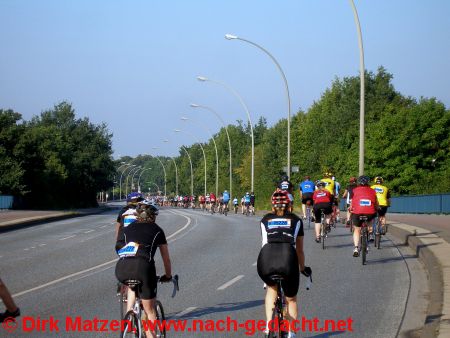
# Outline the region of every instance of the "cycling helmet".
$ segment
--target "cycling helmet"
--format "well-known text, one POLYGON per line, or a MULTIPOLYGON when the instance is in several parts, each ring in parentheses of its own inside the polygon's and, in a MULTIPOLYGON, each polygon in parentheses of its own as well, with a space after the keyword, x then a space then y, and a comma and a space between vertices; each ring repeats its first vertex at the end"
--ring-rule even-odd
POLYGON ((284 181, 288 181, 289 179, 287 175, 283 175, 281 179, 284 181))
POLYGON ((382 184, 384 180, 383 179, 382 177, 378 176, 379 177, 375 177, 374 181, 379 184, 382 184))
POLYGON ((367 176, 360 176, 357 181, 358 185, 365 186, 367 186, 369 184, 370 180, 371 179, 367 176))
POLYGON ((291 202, 289 196, 289 195, 286 191, 282 190, 278 190, 273 193, 271 198, 271 202, 274 207, 279 207, 281 206, 286 207, 291 204, 289 203, 291 202))
POLYGON ((142 194, 137 192, 130 192, 132 193, 128 194, 126 202, 129 203, 136 203, 144 200, 144 198, 142 194))
POLYGON ((355 177, 350 177, 349 182, 352 183, 356 183, 357 182, 357 178, 355 177))
POLYGON ((310 176, 305 176, 304 179, 306 180, 310 180, 310 176))
POLYGON ((325 182, 319 181, 316 183, 316 185, 318 188, 323 187, 327 186, 326 185, 325 182))
POLYGON ((328 172, 326 172, 322 175, 327 178, 331 178, 332 177, 332 173, 328 172))

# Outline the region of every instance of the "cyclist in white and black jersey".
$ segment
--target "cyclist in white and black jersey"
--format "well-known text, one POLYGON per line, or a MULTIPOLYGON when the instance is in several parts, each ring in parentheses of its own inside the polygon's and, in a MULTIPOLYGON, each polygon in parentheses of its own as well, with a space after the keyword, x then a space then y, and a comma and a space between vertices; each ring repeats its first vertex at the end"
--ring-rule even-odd
MULTIPOLYGON (((298 315, 298 311, 296 295, 297 295, 299 286, 299 272, 309 277, 311 273, 311 268, 305 266, 305 258, 303 248, 303 238, 304 236, 302 220, 296 215, 291 213, 292 207, 287 191, 278 189, 272 194, 272 212, 263 217, 260 224, 262 239, 262 248, 259 254, 257 262, 257 268, 260 278, 268 285, 265 300, 265 308, 267 323, 271 320, 273 306, 277 296, 277 285, 270 277, 274 275, 279 275, 283 276, 282 286, 286 297, 287 305, 287 319, 290 321, 296 320, 298 315)), ((295 337, 294 332, 289 332, 289 337, 295 337)), ((268 335, 268 326, 264 332, 268 335)))
MULTIPOLYGON (((164 267, 165 275, 160 278, 160 282, 167 282, 172 279, 171 270, 171 264, 167 241, 164 232, 155 222, 158 211, 157 207, 147 202, 140 202, 136 208, 136 220, 129 224, 125 224, 120 228, 115 248, 117 253, 120 257, 116 265, 115 273, 118 280, 122 283, 131 279, 141 281, 140 287, 140 294, 145 312, 149 320, 156 320, 155 305, 157 289, 157 281, 154 256, 159 247, 164 267)), ((127 311, 130 311, 135 298, 134 292, 129 290, 128 294, 127 311)), ((156 337, 155 332, 146 331, 147 337, 156 337)))

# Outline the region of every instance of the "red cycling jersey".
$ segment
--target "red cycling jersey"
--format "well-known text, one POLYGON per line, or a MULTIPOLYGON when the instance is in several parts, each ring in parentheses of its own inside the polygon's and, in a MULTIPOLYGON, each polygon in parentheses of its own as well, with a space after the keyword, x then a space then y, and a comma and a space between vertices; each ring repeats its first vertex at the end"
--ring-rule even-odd
POLYGON ((211 202, 215 202, 216 200, 216 196, 215 195, 211 193, 210 196, 210 200, 211 202))
POLYGON ((353 196, 351 204, 352 204, 352 214, 373 214, 377 212, 375 207, 377 202, 377 198, 375 190, 374 190, 368 186, 360 186, 353 189, 353 196))
POLYGON ((325 203, 330 203, 331 201, 331 195, 329 191, 324 189, 322 190, 315 190, 313 194, 313 198, 314 204, 325 203))

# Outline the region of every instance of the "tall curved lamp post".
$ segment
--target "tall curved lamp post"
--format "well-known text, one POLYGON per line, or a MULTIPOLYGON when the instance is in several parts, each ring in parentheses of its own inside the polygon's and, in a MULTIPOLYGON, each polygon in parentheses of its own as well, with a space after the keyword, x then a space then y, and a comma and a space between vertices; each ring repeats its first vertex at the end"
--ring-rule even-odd
MULTIPOLYGON (((169 156, 172 160, 174 164, 175 168, 175 172, 176 186, 176 196, 178 196, 178 181, 179 183, 178 176, 178 170, 176 162, 174 157, 170 156, 169 156)), ((170 141, 166 139, 164 140, 162 141, 166 143, 167 143, 170 141)))
POLYGON ((130 186, 131 190, 130 190, 131 192, 134 188, 136 190, 134 183, 134 178, 139 171, 144 170, 146 170, 142 167, 140 167, 140 169, 135 171, 132 176, 131 180, 131 184, 130 186))
POLYGON ((193 167, 191 158, 189 153, 187 149, 183 146, 181 146, 181 147, 186 153, 188 157, 190 163, 191 175, 191 196, 193 196, 193 167))
MULTIPOLYGON (((167 196, 166 191, 167 178, 166 171, 165 167, 162 161, 156 156, 152 156, 152 157, 157 159, 161 165, 163 169, 164 175, 164 194, 165 198, 167 196)), ((152 149, 159 149, 156 147, 152 147, 152 149)))
POLYGON ((229 179, 230 181, 229 186, 230 192, 230 196, 234 196, 232 194, 232 152, 231 143, 229 135, 227 126, 221 116, 213 109, 206 106, 201 105, 193 103, 189 105, 193 108, 200 108, 208 110, 214 113, 222 123, 224 126, 226 133, 228 141, 229 151, 229 179))
POLYGON ((127 174, 126 179, 125 187, 126 189, 126 193, 124 194, 128 195, 128 179, 130 176, 131 175, 140 170, 142 168, 139 166, 135 166, 135 167, 131 169, 129 173, 127 174))
MULTIPOLYGON (((243 107, 247 115, 247 118, 250 126, 251 136, 251 191, 254 191, 254 137, 252 120, 251 119, 249 110, 246 104, 242 98, 237 91, 228 85, 222 82, 210 79, 202 76, 198 76, 197 79, 202 82, 208 81, 222 86, 227 90, 233 94, 238 100, 243 107)), ((206 107, 203 108, 207 109, 206 107)))
MULTIPOLYGON (((218 185, 219 169, 218 152, 216 143, 213 135, 209 129, 203 124, 198 121, 195 122, 195 123, 201 126, 211 135, 211 138, 213 142, 215 150, 216 164, 216 178, 215 182, 216 188, 216 196, 218 196, 218 185)), ((181 120, 187 122, 185 121, 189 121, 189 118, 185 117, 181 117, 181 120)))
POLYGON ((122 179, 125 172, 127 170, 131 168, 131 169, 135 167, 137 165, 129 164, 128 165, 123 171, 120 177, 119 186, 119 201, 122 197, 122 179))
POLYGON ((359 50, 360 62, 360 117, 359 158, 359 176, 364 174, 365 133, 365 76, 364 53, 362 35, 360 23, 357 10, 353 0, 349 0, 353 10, 355 23, 357 29, 359 50))
MULTIPOLYGON (((115 174, 114 176, 113 189, 113 202, 115 199, 114 193, 115 189, 115 186, 117 182, 116 179, 117 178, 115 174)), ((128 165, 127 163, 123 162, 121 162, 121 164, 117 169, 118 172, 121 173, 120 170, 123 167, 128 165)), ((120 200, 120 195, 119 198, 120 200)))
POLYGON ((204 193, 206 196, 207 192, 207 172, 206 161, 206 157, 204 149, 201 143, 198 139, 196 139, 194 135, 193 135, 188 132, 178 129, 174 129, 174 132, 178 133, 179 132, 183 132, 190 136, 196 140, 200 147, 202 151, 204 159, 205 172, 204 175, 204 193))
POLYGON ((140 182, 142 174, 146 171, 149 170, 153 169, 151 168, 145 168, 147 169, 143 169, 140 174, 137 181, 138 182, 137 186, 138 188, 138 192, 141 192, 140 186, 140 182))
POLYGON ((290 122, 291 116, 290 101, 290 97, 288 85, 286 77, 281 67, 275 58, 265 49, 261 46, 253 42, 243 38, 230 34, 226 34, 225 37, 228 40, 238 40, 246 42, 256 47, 261 50, 268 55, 275 64, 280 73, 282 77, 284 82, 287 101, 288 108, 287 129, 287 175, 289 178, 291 174, 290 155, 290 122))

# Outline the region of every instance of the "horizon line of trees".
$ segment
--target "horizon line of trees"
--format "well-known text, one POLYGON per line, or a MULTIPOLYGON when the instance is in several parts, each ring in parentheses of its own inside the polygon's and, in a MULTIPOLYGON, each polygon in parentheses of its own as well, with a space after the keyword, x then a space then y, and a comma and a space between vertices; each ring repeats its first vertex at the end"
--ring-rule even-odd
MULTIPOLYGON (((112 157, 112 135, 105 124, 94 125, 87 118, 77 119, 70 103, 62 102, 51 109, 46 111, 28 121, 23 121, 22 116, 11 110, 0 110, 0 194, 11 194, 20 198, 25 206, 34 208, 45 207, 58 208, 96 206, 96 194, 101 191, 108 191, 110 198, 118 196, 118 186, 121 173, 117 170, 123 161, 151 169, 142 173, 142 191, 155 190, 155 183, 164 192, 164 171, 158 159, 149 155, 140 155, 134 158, 126 156, 114 161, 112 157)), ((441 102, 434 98, 411 99, 397 92, 392 84, 392 76, 381 66, 376 73, 366 71, 365 140, 365 172, 369 177, 382 176, 394 195, 441 193, 450 192, 450 110, 441 102)), ((323 172, 332 170, 344 189, 350 177, 358 175, 359 123, 359 75, 336 80, 306 112, 299 110, 291 119, 291 166, 299 166, 299 172, 291 173, 291 181, 297 186, 307 174, 314 179, 322 179, 323 172)), ((267 206, 270 196, 286 165, 287 133, 287 121, 283 118, 269 128, 265 117, 260 117, 253 129, 255 146, 255 193, 258 206, 267 206)), ((232 145, 233 177, 233 195, 240 197, 251 187, 251 137, 249 124, 239 120, 227 126, 232 145)), ((178 169, 178 193, 190 194, 190 163, 181 145, 177 157, 158 156, 167 173, 167 195, 174 195, 176 191, 174 159, 178 169)), ((228 140, 224 127, 213 136, 218 149, 219 160, 219 193, 229 189, 229 159, 228 140)), ((204 194, 204 160, 199 144, 185 145, 194 165, 194 195, 204 194)), ((207 192, 215 192, 216 161, 213 140, 202 143, 207 159, 207 192)), ((122 193, 127 189, 122 181, 122 193)))

